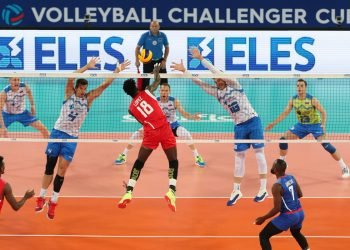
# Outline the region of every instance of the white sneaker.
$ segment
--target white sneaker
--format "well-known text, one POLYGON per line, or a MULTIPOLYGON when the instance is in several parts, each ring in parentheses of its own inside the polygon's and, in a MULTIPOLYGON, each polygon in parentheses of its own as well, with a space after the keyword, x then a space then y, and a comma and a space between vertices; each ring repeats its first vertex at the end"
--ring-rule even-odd
POLYGON ((231 206, 233 205, 243 196, 240 190, 233 190, 231 194, 230 198, 227 202, 227 206, 231 206))
POLYGON ((342 178, 349 178, 350 176, 350 171, 348 167, 346 167, 342 169, 342 178))
POLYGON ((263 202, 268 195, 268 193, 266 189, 260 189, 257 195, 255 196, 254 201, 257 202, 263 202))

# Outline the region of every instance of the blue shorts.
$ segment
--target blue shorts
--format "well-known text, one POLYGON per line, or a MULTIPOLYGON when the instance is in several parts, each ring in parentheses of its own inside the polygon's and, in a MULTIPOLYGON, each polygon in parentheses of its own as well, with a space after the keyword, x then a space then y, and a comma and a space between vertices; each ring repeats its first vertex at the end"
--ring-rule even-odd
POLYGON ((4 122, 6 128, 10 126, 13 122, 20 122, 22 125, 27 126, 34 122, 38 120, 35 116, 32 116, 30 112, 27 110, 26 109, 23 113, 17 114, 10 114, 6 112, 2 111, 2 114, 4 122))
POLYGON ((181 125, 178 121, 174 121, 176 122, 170 123, 170 124, 172 131, 175 137, 179 137, 178 136, 176 132, 178 127, 182 126, 181 125))
MULTIPOLYGON (((45 153, 50 157, 57 157, 60 155, 66 160, 71 162, 73 158, 76 150, 77 144, 78 143, 72 142, 49 142, 47 146, 46 151, 45 153)), ((77 139, 77 137, 71 136, 64 132, 54 129, 53 129, 50 135, 50 139, 77 139)))
POLYGON ((297 123, 292 127, 288 130, 290 131, 301 139, 311 133, 315 139, 324 134, 323 129, 321 126, 321 124, 305 124, 297 123))
MULTIPOLYGON (((264 139, 262 123, 261 124, 261 119, 258 117, 253 117, 247 121, 242 123, 235 126, 234 131, 234 139, 253 139, 262 140, 264 139)), ((235 152, 240 152, 246 150, 250 148, 250 144, 255 149, 264 147, 264 143, 235 143, 234 148, 235 152)))
POLYGON ((285 231, 289 229, 289 228, 294 229, 298 229, 302 228, 302 224, 304 219, 304 212, 302 209, 301 211, 294 213, 290 214, 282 213, 271 221, 273 225, 277 227, 279 229, 285 231))

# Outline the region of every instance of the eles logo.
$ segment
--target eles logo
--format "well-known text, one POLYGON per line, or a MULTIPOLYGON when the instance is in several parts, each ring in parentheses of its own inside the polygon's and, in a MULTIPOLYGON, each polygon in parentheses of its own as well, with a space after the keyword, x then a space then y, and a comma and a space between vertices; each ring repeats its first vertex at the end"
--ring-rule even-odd
MULTIPOLYGON (((214 64, 214 40, 213 38, 203 37, 189 37, 187 40, 187 48, 192 49, 190 48, 197 47, 201 52, 202 56, 206 58, 209 61, 214 64)), ((187 68, 190 70, 207 70, 206 68, 202 66, 199 60, 197 59, 192 58, 190 52, 188 52, 187 61, 188 63, 187 68)))
POLYGON ((20 6, 16 4, 12 4, 5 6, 1 13, 1 16, 3 20, 6 24, 11 26, 15 26, 19 24, 23 21, 24 15, 23 8, 20 6))
POLYGON ((0 70, 17 69, 24 69, 23 46, 23 38, 13 37, 0 37, 0 70))

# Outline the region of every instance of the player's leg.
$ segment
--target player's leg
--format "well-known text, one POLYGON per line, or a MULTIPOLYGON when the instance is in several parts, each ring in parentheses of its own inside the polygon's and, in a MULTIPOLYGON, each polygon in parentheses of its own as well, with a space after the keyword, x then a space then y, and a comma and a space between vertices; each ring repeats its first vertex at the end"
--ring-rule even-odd
MULTIPOLYGON (((279 144, 280 152, 280 159, 285 160, 286 156, 288 152, 288 143, 281 143, 279 144)), ((294 140, 300 138, 290 130, 289 130, 279 139, 282 140, 294 140)))
POLYGON ((165 198, 168 204, 168 206, 171 210, 175 212, 176 210, 176 188, 178 172, 178 165, 179 165, 177 157, 177 153, 176 140, 170 126, 164 126, 162 129, 162 136, 160 141, 163 149, 167 157, 169 165, 168 175, 169 181, 169 189, 165 196, 165 198))
MULTIPOLYGON (((341 156, 340 152, 330 143, 328 142, 326 143, 321 143, 322 147, 331 155, 333 159, 337 161, 342 173, 342 177, 345 178, 349 178, 350 176, 350 171, 348 167, 345 163, 341 156)), ((327 139, 325 134, 322 135, 317 137, 315 137, 315 139, 320 140, 325 140, 327 139)))
POLYGON ((125 208, 128 203, 130 203, 130 202, 132 198, 132 194, 133 190, 136 185, 137 181, 140 176, 142 169, 143 168, 146 161, 153 151, 154 150, 150 148, 146 148, 143 144, 140 148, 139 152, 138 157, 134 163, 133 167, 131 171, 130 175, 126 188, 126 192, 121 199, 118 204, 119 209, 120 208, 125 208))
POLYGON ((200 167, 204 167, 206 164, 202 157, 198 152, 198 151, 193 142, 192 136, 188 130, 182 126, 180 126, 176 128, 176 135, 182 139, 188 140, 188 142, 187 144, 191 150, 195 159, 195 164, 200 167))
POLYGON ((294 215, 298 216, 298 220, 296 224, 290 227, 290 231, 293 237, 295 238, 302 250, 308 250, 309 248, 308 243, 305 237, 301 232, 302 225, 304 218, 304 213, 305 212, 301 211, 294 215))
MULTIPOLYGON (((118 157, 115 161, 116 166, 117 165, 120 165, 126 163, 127 157, 128 152, 134 147, 134 145, 131 141, 120 155, 118 157)), ((140 129, 136 131, 131 135, 130 140, 135 140, 142 139, 143 135, 143 128, 140 128, 140 129)))
POLYGON ((270 250, 272 249, 271 245, 270 240, 271 237, 278 234, 282 232, 283 230, 278 229, 272 222, 269 222, 260 233, 259 236, 260 243, 262 250, 270 250))
POLYGON ((49 138, 49 132, 43 123, 39 120, 38 120, 34 122, 30 124, 28 124, 37 130, 42 134, 43 138, 49 138))

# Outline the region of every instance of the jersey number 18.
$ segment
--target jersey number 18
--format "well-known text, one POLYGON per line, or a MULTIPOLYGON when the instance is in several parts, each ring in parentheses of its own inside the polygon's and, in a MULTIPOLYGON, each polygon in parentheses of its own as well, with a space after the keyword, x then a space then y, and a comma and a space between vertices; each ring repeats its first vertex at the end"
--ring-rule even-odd
POLYGON ((141 101, 137 107, 137 109, 145 118, 153 112, 154 110, 151 105, 150 105, 144 100, 142 101, 141 101))

